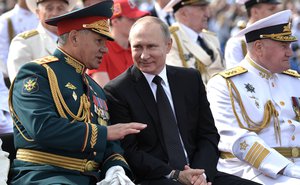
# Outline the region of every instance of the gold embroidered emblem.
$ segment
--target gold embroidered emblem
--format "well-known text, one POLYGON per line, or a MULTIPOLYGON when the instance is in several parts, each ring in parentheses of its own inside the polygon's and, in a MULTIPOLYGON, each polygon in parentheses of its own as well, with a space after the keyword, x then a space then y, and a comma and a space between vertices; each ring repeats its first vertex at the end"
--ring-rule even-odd
POLYGON ((94 146, 97 142, 98 132, 98 127, 96 125, 92 124, 91 123, 92 133, 90 142, 91 148, 94 148, 94 146))
POLYGON ((283 32, 291 32, 291 23, 290 22, 285 26, 283 28, 283 32))
POLYGON ((75 92, 74 90, 72 95, 74 100, 76 101, 77 99, 77 94, 75 92))
POLYGON ((74 59, 70 57, 65 57, 66 62, 74 68, 75 68, 76 72, 78 73, 82 73, 84 68, 84 65, 74 59))
POLYGON ((240 149, 242 150, 246 150, 249 145, 245 142, 247 141, 242 141, 244 142, 240 143, 240 149))
POLYGON ((223 71, 219 73, 223 78, 228 78, 241 74, 248 72, 248 70, 240 66, 233 68, 223 71))
POLYGON ((23 88, 23 92, 26 93, 32 93, 37 91, 38 89, 37 77, 28 77, 30 78, 26 78, 23 83, 24 84, 23 88))
POLYGON ((64 86, 66 87, 72 90, 78 89, 74 86, 74 85, 69 82, 64 86))

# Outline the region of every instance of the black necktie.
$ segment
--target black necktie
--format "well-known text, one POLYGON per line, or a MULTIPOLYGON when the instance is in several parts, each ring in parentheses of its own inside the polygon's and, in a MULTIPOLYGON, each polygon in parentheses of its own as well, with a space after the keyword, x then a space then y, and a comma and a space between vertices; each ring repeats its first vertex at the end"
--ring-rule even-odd
POLYGON ((168 13, 165 17, 166 21, 169 26, 171 26, 171 20, 170 22, 171 17, 168 13))
POLYGON ((197 40, 200 45, 206 52, 210 57, 213 62, 214 60, 214 55, 213 50, 209 48, 203 39, 202 39, 199 35, 197 40))
POLYGON ((154 76, 156 77, 152 81, 157 85, 156 96, 157 105, 159 113, 163 135, 168 155, 169 159, 169 164, 172 168, 180 170, 183 170, 184 167, 187 163, 182 144, 180 140, 179 133, 179 131, 177 125, 174 114, 167 96, 161 84, 162 79, 158 76, 154 76))

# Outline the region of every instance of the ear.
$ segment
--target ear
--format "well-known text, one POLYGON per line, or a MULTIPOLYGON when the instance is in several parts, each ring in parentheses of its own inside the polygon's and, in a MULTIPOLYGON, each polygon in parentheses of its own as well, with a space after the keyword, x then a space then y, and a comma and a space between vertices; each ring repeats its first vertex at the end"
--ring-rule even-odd
POLYGON ((77 47, 79 44, 78 40, 79 42, 79 32, 75 30, 71 30, 73 31, 69 32, 68 42, 70 43, 75 47, 77 47))
POLYGON ((172 47, 172 45, 173 41, 171 37, 167 42, 167 53, 169 53, 172 47))
POLYGON ((262 40, 257 40, 253 42, 254 46, 254 50, 257 56, 258 55, 260 58, 262 56, 263 52, 263 44, 262 40))

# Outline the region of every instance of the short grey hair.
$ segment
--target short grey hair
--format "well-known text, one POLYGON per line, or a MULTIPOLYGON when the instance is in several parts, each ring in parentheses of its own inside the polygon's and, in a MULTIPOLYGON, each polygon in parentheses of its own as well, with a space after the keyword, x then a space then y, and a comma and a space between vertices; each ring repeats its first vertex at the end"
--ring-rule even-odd
POLYGON ((65 33, 65 34, 59 36, 58 39, 58 46, 62 46, 65 45, 69 36, 69 33, 65 33))
MULTIPOLYGON (((132 26, 130 30, 130 32, 133 30, 136 25, 143 24, 152 24, 154 23, 159 25, 163 34, 163 35, 166 41, 167 40, 171 39, 171 36, 168 25, 163 22, 163 21, 156 17, 152 16, 147 16, 143 17, 137 20, 132 26)), ((131 34, 129 34, 129 42, 131 38, 130 37, 131 34)))

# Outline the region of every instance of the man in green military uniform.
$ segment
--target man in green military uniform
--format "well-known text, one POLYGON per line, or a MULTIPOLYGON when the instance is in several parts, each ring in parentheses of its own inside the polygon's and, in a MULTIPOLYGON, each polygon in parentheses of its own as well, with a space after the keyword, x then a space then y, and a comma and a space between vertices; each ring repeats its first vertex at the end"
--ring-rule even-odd
POLYGON ((120 184, 133 184, 126 175, 130 176, 130 170, 127 163, 122 156, 123 152, 117 141, 128 134, 138 133, 147 126, 137 123, 120 124, 109 126, 109 115, 107 111, 106 100, 103 90, 85 73, 86 69, 96 69, 101 62, 103 54, 107 52, 105 41, 111 38, 108 25, 108 19, 112 14, 113 1, 104 1, 102 2, 46 21, 49 25, 57 25, 59 38, 58 47, 52 56, 45 57, 26 64, 22 67, 15 79, 10 92, 10 109, 14 122, 14 131, 17 156, 12 168, 13 179, 11 184, 16 185, 43 184, 41 185, 54 184, 83 185, 94 184, 104 178, 104 184, 110 184, 116 181, 120 184))

